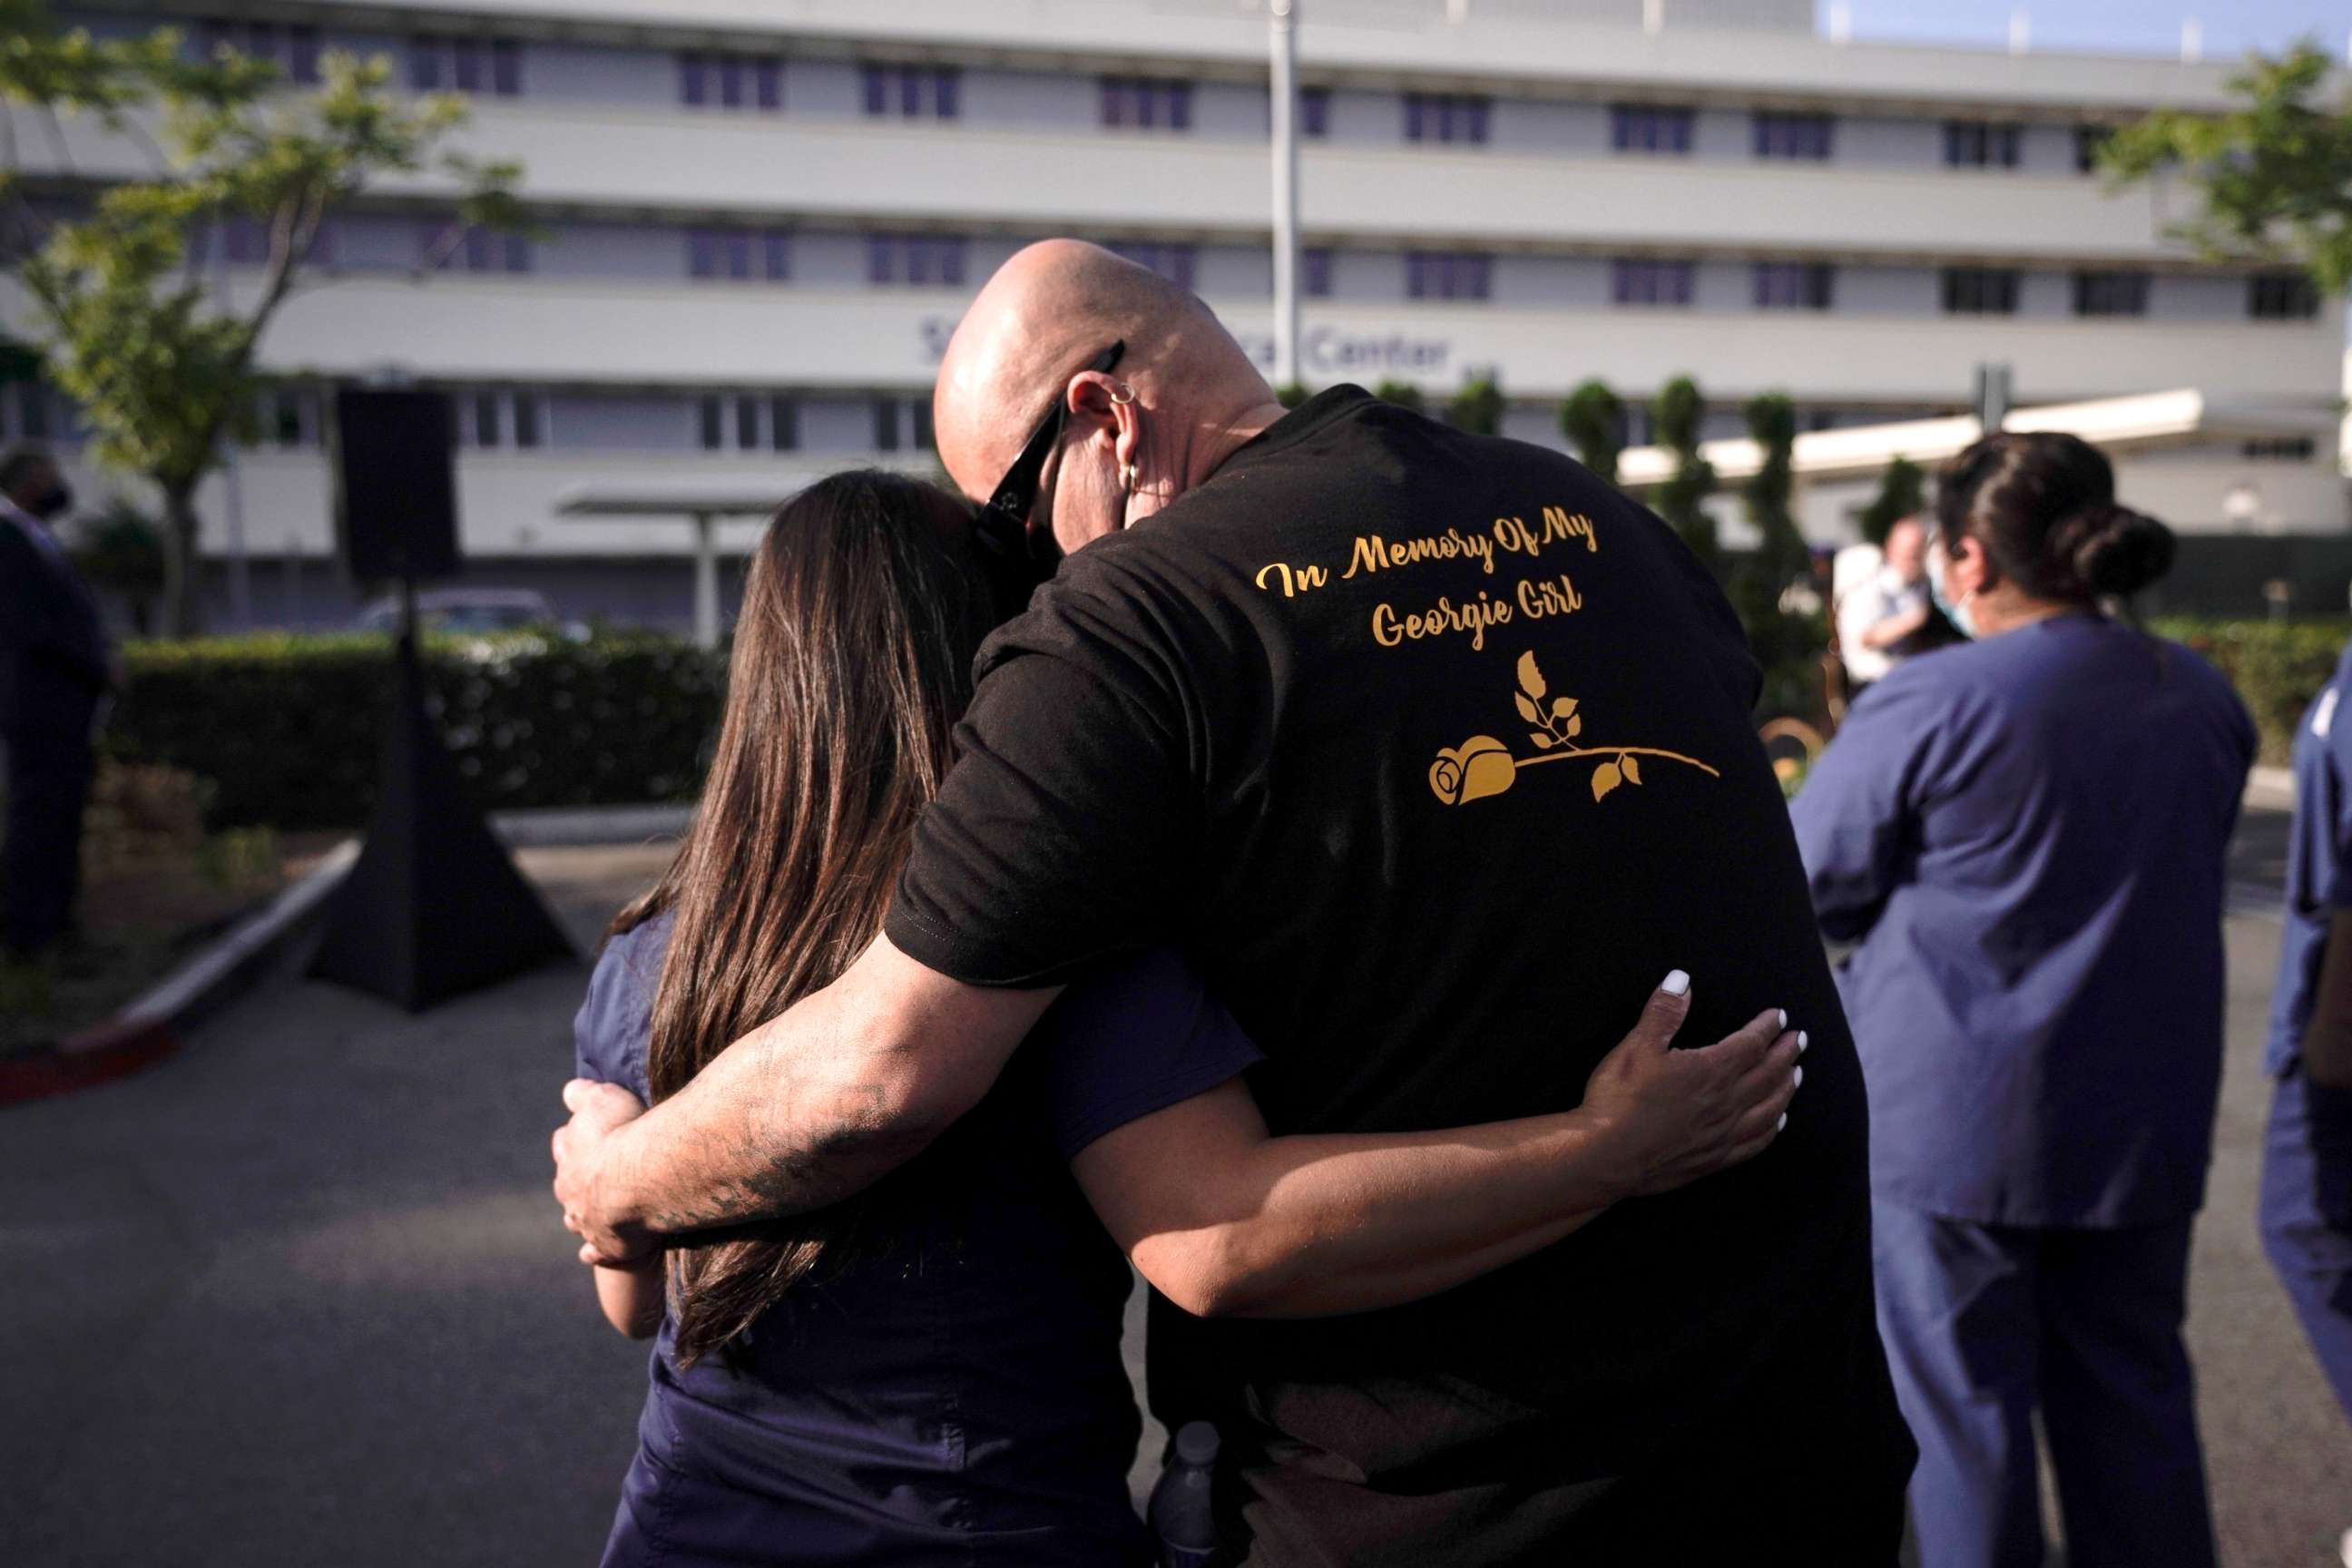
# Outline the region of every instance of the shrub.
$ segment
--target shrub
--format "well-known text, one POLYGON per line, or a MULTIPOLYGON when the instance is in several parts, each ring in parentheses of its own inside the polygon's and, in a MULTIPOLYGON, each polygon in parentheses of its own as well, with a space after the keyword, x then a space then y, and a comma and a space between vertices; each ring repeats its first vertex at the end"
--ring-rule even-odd
MULTIPOLYGON (((428 639, 424 657, 428 710, 484 810, 685 799, 696 793, 723 697, 724 658, 666 637, 609 636, 577 644, 525 635, 496 639, 428 639)), ((124 652, 125 680, 106 739, 107 754, 119 763, 172 767, 207 781, 210 826, 354 826, 365 824, 374 801, 381 741, 394 672, 389 645, 381 636, 265 636, 173 644, 133 644, 124 652)))
POLYGON ((2150 629, 2184 643, 2215 663, 2231 681, 2252 712, 2261 735, 2263 761, 2282 765, 2289 760, 2294 731, 2305 709, 2330 679, 2352 630, 2352 622, 2339 620, 2291 622, 2181 619, 2159 619, 2150 629))

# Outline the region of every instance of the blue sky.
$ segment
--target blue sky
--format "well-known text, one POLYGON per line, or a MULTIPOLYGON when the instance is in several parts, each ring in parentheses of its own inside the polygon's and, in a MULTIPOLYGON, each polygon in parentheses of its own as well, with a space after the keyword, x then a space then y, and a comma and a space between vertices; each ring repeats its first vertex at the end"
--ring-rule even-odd
MULTIPOLYGON (((2028 12, 2032 47, 2178 52, 2183 18, 2194 16, 2202 21, 2207 58, 2229 58, 2255 47, 2275 50, 2302 36, 2315 33, 2340 58, 2352 34, 2352 0, 1846 0, 1856 37, 2005 44, 2013 10, 2028 12)), ((1832 0, 1820 0, 1819 13, 1826 22, 1832 0)))

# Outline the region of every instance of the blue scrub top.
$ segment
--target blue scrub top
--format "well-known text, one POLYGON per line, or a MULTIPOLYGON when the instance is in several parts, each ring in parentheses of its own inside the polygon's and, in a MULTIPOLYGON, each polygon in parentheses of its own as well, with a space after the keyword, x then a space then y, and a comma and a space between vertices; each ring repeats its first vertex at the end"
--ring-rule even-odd
POLYGON ((1874 1194, 1879 1200, 1988 1225, 2116 1226, 2174 1220, 2201 1205, 2221 1069, 2224 991, 2224 858, 2256 745, 2252 722, 2223 676, 2189 650, 2092 615, 2058 617, 1908 662, 1861 697, 1793 805, 1796 827, 1823 932, 1860 944, 1841 966, 1841 984, 1869 1089, 1874 1194))
MULTIPOLYGON (((1140 1568, 1150 1550, 1126 1489, 1140 1423, 1118 1346, 1130 1270, 1080 1195, 1066 1161, 1106 1132, 1230 1079, 1262 1058, 1181 959, 1162 952, 1111 965, 1064 993, 985 1099, 928 1151, 869 1190, 860 1237, 753 1324, 732 1362, 716 1355, 680 1368, 666 1317, 650 1363, 652 1384, 606 1564, 743 1563, 869 1565, 951 1562, 971 1568, 1140 1568)), ((671 923, 666 915, 612 939, 600 959, 574 1028, 578 1070, 645 1096, 650 1019, 671 923)))
POLYGON ((2299 724, 2293 752, 2295 805, 2288 863, 2281 949, 2264 1066, 2270 1077, 2283 1076, 2298 1058, 2300 1041, 2309 1020, 2325 942, 2336 907, 2352 904, 2352 884, 2344 874, 2352 842, 2352 713, 2340 710, 2352 693, 2352 647, 2347 647, 2328 686, 2316 697, 2299 724))

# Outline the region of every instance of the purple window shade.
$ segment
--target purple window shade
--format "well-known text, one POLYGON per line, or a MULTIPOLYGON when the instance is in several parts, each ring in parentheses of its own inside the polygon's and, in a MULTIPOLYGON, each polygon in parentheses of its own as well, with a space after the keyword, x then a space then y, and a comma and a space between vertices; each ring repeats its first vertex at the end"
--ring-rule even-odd
POLYGON ((514 443, 518 448, 536 448, 543 443, 543 404, 536 394, 518 391, 512 396, 514 443))
POLYGON ((478 92, 483 85, 483 52, 479 44, 474 41, 460 39, 453 45, 453 83, 458 91, 478 92))
POLYGON ((940 280, 942 284, 961 287, 966 282, 966 244, 961 238, 940 241, 940 280))
POLYGON ((950 67, 935 72, 934 84, 937 116, 942 120, 955 120, 960 118, 961 103, 961 71, 950 67))
POLYGON ((705 105, 708 100, 707 63, 702 54, 684 53, 678 56, 680 101, 685 105, 698 107, 705 105))
POLYGON ((332 220, 322 221, 315 232, 309 250, 308 260, 310 265, 330 268, 335 264, 337 246, 337 226, 332 220))
POLYGON ((1305 295, 1310 298, 1328 298, 1331 294, 1333 253, 1329 248, 1307 248, 1300 253, 1300 286, 1305 295))
POLYGON ((493 264, 493 237, 478 226, 467 230, 462 247, 466 268, 472 271, 488 271, 493 264))
POLYGON ((1490 104, 1486 99, 1474 97, 1464 103, 1464 139, 1474 144, 1486 144, 1489 139, 1490 104))
POLYGON ((255 22, 248 27, 246 52, 255 59, 276 62, 278 58, 278 39, 277 27, 268 22, 255 22))
POLYGON ((716 396, 705 396, 700 401, 698 418, 700 446, 707 450, 718 450, 723 447, 723 400, 716 396))
POLYGON ((1100 85, 1100 107, 1101 123, 1106 127, 1115 128, 1123 127, 1129 123, 1125 85, 1115 79, 1105 79, 1100 85))
POLYGON ((1297 108, 1300 133, 1306 138, 1319 139, 1328 136, 1331 100, 1331 89, 1320 88, 1309 88, 1301 90, 1297 108))
POLYGON ((897 270, 894 242, 889 237, 873 235, 867 241, 869 282, 876 284, 887 284, 893 281, 897 270))
POLYGON ((320 38, 317 27, 305 26, 289 28, 288 70, 293 80, 303 85, 316 84, 320 79, 320 38))
POLYGON ((762 237, 763 260, 765 276, 771 281, 786 281, 791 278, 791 252, 789 233, 782 231, 768 231, 762 237))
POLYGON ((1688 306, 1693 300, 1693 267, 1686 262, 1643 259, 1618 260, 1613 268, 1613 295, 1618 304, 1654 306, 1688 306))
POLYGON ((689 276, 696 279, 709 279, 717 274, 717 254, 716 237, 709 231, 697 229, 689 232, 688 245, 689 276))
POLYGON ((1425 140, 1425 107, 1423 98, 1417 94, 1406 94, 1404 101, 1404 133, 1407 141, 1419 142, 1425 140))
POLYGON ((912 68, 903 68, 898 73, 898 108, 901 118, 919 118, 924 110, 925 73, 912 68))
POLYGON ((521 47, 518 40, 496 39, 490 46, 491 78, 493 92, 499 96, 514 97, 521 94, 521 47))
POLYGON ((729 57, 719 64, 719 99, 721 107, 732 109, 740 107, 744 100, 744 84, 741 60, 729 57))
POLYGON ((762 58, 755 63, 755 98, 758 108, 768 112, 781 109, 782 101, 782 80, 781 62, 773 58, 762 58))
POLYGON ((1140 129, 1155 129, 1161 120, 1160 94, 1155 85, 1149 82, 1136 82, 1129 88, 1132 123, 1140 129))
POLYGON ((409 72, 411 86, 420 91, 439 90, 443 82, 443 50, 439 40, 428 37, 413 40, 409 51, 409 72))
POLYGON ((887 112, 887 79, 886 72, 879 67, 868 65, 861 68, 861 83, 864 111, 867 116, 879 117, 887 112))
POLYGON ((772 448, 778 451, 790 451, 799 447, 798 405, 790 398, 779 396, 770 398, 770 429, 772 448))
POLYGON ((1191 82, 1171 84, 1165 90, 1168 100, 1167 122, 1171 129, 1178 131, 1189 131, 1192 124, 1193 91, 1191 82))
POLYGON ((912 286, 925 286, 936 282, 937 251, 935 241, 919 237, 906 241, 904 281, 912 286))
POLYGON ((532 271, 532 255, 529 241, 521 236, 502 236, 502 258, 504 270, 509 273, 527 273, 532 271))
POLYGON ((727 278, 747 281, 751 276, 751 238, 748 233, 738 231, 725 235, 722 247, 727 278))

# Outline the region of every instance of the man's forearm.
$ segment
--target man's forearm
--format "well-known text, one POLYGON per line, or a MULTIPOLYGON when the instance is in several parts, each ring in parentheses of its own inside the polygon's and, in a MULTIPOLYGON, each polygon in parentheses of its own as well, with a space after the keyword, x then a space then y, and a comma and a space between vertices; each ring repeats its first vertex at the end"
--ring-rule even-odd
POLYGON ((1858 639, 1864 647, 1875 650, 1900 641, 1923 628, 1929 616, 1925 608, 1878 621, 1864 631, 1858 639))

